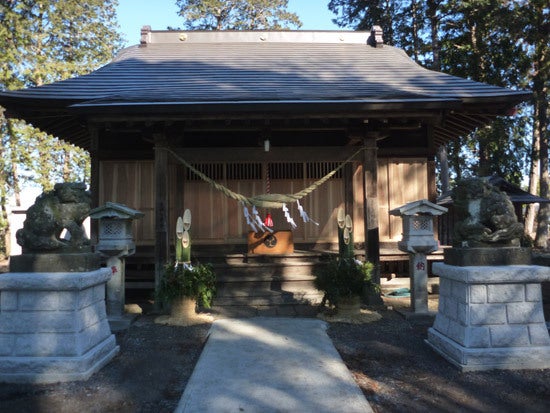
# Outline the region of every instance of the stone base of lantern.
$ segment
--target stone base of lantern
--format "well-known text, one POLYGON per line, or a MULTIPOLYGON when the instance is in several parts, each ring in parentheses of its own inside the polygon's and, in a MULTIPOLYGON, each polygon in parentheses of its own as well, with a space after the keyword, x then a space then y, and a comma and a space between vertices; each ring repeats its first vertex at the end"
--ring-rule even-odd
POLYGON ((105 285, 111 274, 110 268, 84 272, 58 273, 8 273, 0 275, 0 382, 25 383, 46 383, 85 380, 105 365, 118 353, 119 349, 109 327, 105 309, 105 285))
POLYGON ((433 327, 429 329, 427 343, 437 352, 463 371, 499 369, 529 369, 550 368, 550 338, 545 322, 542 303, 541 282, 550 280, 550 268, 530 265, 458 267, 441 263, 433 263, 433 273, 440 276, 439 307, 433 327))

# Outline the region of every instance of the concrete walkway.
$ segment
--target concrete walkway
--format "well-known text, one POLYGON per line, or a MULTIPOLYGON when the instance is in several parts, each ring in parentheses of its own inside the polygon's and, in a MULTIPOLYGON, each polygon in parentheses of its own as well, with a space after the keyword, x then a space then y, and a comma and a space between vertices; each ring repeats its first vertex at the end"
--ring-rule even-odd
POLYGON ((208 340, 175 412, 196 413, 241 412, 250 413, 293 412, 308 413, 339 412, 354 413, 373 412, 326 333, 326 323, 315 319, 285 318, 259 318, 246 319, 228 319, 218 320, 213 323, 208 340))

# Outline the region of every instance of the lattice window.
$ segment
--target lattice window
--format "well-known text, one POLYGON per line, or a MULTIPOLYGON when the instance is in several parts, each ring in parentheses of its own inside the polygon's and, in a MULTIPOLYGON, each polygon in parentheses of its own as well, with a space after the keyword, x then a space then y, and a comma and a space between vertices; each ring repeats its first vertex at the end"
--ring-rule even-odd
POLYGON ((121 238, 125 233, 125 227, 123 221, 112 221, 102 220, 101 230, 102 236, 106 238, 121 238))
POLYGON ((418 217, 413 217, 412 222, 413 229, 417 231, 424 231, 431 230, 431 217, 426 217, 420 216, 418 217))
POLYGON ((269 175, 270 179, 303 179, 304 173, 303 163, 268 163, 269 175))
MULTIPOLYGON (((203 173, 208 177, 216 181, 220 181, 224 179, 224 163, 205 163, 203 164, 192 164, 192 166, 198 170, 203 173)), ((198 181, 202 179, 192 171, 186 167, 186 179, 192 181, 198 181)))
MULTIPOLYGON (((307 179, 320 179, 331 171, 337 168, 341 164, 338 162, 312 162, 306 164, 307 174, 307 179)), ((343 169, 341 169, 331 178, 343 178, 343 169)))
MULTIPOLYGON (((310 163, 294 162, 275 162, 267 163, 267 171, 265 169, 266 165, 258 162, 248 162, 246 163, 201 163, 193 164, 193 167, 212 179, 219 182, 226 180, 260 180, 265 179, 265 173, 267 172, 271 180, 282 180, 319 179, 340 165, 338 162, 314 162, 310 163)), ((195 173, 186 168, 186 179, 192 181, 197 181, 202 180, 195 173)), ((340 170, 332 178, 343 178, 342 170, 340 170)))
POLYGON ((226 175, 228 180, 262 180, 262 163, 239 163, 237 164, 226 164, 226 175))

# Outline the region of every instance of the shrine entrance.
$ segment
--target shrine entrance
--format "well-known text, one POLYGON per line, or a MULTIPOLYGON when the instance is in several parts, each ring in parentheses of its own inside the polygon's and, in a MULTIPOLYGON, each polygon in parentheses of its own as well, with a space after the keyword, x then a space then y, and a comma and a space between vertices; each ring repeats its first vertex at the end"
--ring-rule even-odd
MULTIPOLYGON (((247 222, 242 203, 228 197, 175 159, 170 158, 167 176, 169 198, 168 221, 169 240, 173 240, 175 221, 187 208, 193 212, 193 240, 195 246, 208 245, 242 246, 241 251, 247 252, 249 233, 253 229, 247 222)), ((258 160, 250 160, 252 155, 246 160, 223 160, 199 161, 194 160, 203 156, 197 152, 182 151, 192 166, 213 181, 234 192, 249 197, 267 194, 293 194, 309 186, 339 166, 342 160, 294 161, 264 160, 265 155, 260 151, 253 155, 258 160)), ((303 221, 296 202, 287 204, 288 212, 295 222, 294 228, 285 217, 285 212, 280 208, 257 208, 258 214, 263 220, 268 212, 273 220, 273 229, 277 231, 291 231, 291 235, 286 237, 295 244, 309 249, 316 245, 330 248, 330 244, 337 244, 336 211, 345 204, 345 191, 344 172, 343 167, 316 189, 299 201, 301 205, 315 223, 303 221)), ((136 205, 143 210, 152 212, 154 208, 153 162, 117 162, 104 161, 101 166, 101 176, 110 179, 101 179, 100 200, 112 200, 129 205, 136 205), (136 188, 148 188, 136 192, 136 188)), ((139 245, 146 245, 154 242, 154 225, 152 213, 149 220, 136 223, 136 232, 139 245)), ((362 182, 357 176, 353 184, 360 189, 362 182)))

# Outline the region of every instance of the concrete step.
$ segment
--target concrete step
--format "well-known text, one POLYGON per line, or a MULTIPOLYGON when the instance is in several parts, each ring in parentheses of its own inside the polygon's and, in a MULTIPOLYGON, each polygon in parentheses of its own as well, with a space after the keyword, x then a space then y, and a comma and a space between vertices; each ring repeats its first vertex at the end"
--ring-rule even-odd
MULTIPOLYGON (((317 305, 321 302, 323 294, 314 287, 314 273, 328 262, 330 254, 323 252, 296 251, 292 254, 276 255, 250 254, 232 251, 200 250, 193 251, 193 262, 208 263, 213 266, 217 280, 217 296, 214 301, 214 313, 230 317, 263 315, 268 316, 314 316, 317 312, 317 305)), ((154 288, 154 265, 150 254, 143 254, 130 260, 129 271, 127 271, 127 286, 154 288)))
POLYGON ((315 272, 324 266, 324 264, 318 263, 313 263, 302 262, 291 264, 244 264, 234 265, 218 264, 213 266, 217 279, 226 282, 239 282, 259 280, 268 280, 275 279, 294 280, 313 279, 315 272))
POLYGON ((226 297, 216 297, 214 304, 217 306, 259 306, 304 304, 315 305, 320 303, 322 299, 322 294, 316 293, 298 295, 286 292, 281 292, 272 294, 256 295, 252 296, 246 295, 226 297))

